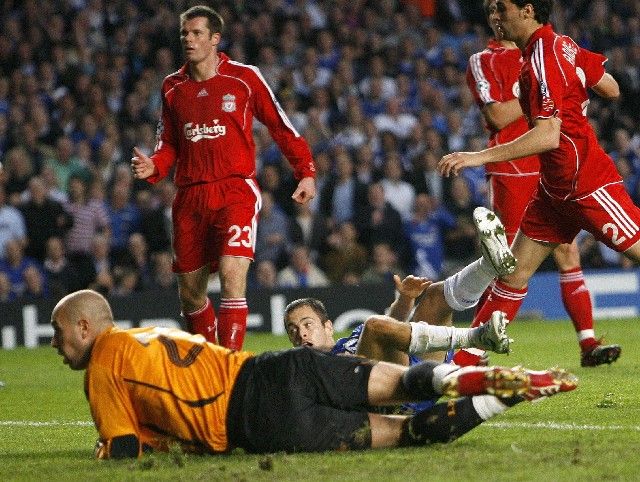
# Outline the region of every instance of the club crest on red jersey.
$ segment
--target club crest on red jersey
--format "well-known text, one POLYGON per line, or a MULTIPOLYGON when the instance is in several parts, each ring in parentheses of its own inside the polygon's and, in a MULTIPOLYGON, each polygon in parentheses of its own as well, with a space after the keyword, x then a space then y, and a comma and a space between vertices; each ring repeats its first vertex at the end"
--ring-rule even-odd
POLYGON ((236 98, 234 95, 230 94, 225 94, 222 98, 222 110, 225 112, 234 112, 236 109, 236 98))

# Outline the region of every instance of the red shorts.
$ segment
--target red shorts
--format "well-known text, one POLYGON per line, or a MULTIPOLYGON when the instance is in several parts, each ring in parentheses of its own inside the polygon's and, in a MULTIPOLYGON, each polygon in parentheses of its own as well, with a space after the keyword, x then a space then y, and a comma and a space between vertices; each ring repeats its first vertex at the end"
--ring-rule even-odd
POLYGON ((255 247, 257 220, 262 201, 257 183, 253 179, 232 178, 219 182, 198 184, 179 189, 173 204, 173 242, 174 256, 173 271, 177 273, 185 273, 194 271, 208 264, 212 272, 218 271, 220 256, 233 256, 253 259, 255 247))
POLYGON ((540 187, 527 208, 520 228, 525 235, 534 240, 558 243, 571 243, 581 229, 588 231, 597 239, 616 251, 623 252, 640 240, 640 208, 634 205, 622 183, 615 183, 604 186, 582 199, 564 201, 552 198, 540 187))
POLYGON ((499 217, 505 227, 508 243, 511 244, 519 228, 527 206, 536 190, 539 182, 539 175, 521 175, 523 176, 497 175, 494 174, 489 176, 489 196, 491 208, 499 217))

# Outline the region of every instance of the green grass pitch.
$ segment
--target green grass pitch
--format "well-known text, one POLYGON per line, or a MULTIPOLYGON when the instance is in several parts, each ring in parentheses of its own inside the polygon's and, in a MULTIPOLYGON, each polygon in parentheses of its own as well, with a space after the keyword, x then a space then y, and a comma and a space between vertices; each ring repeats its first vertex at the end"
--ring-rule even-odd
MULTIPOLYGON (((356 480, 379 481, 543 480, 552 481, 638 480, 640 465, 638 450, 640 446, 640 342, 637 319, 598 322, 597 332, 606 334, 608 341, 622 344, 624 353, 616 364, 595 368, 580 368, 577 343, 570 322, 517 321, 508 328, 515 341, 511 355, 491 355, 491 364, 522 364, 535 369, 558 365, 573 371, 581 378, 576 391, 536 403, 523 403, 486 423, 451 444, 419 448, 343 453, 254 456, 237 451, 225 456, 186 456, 180 453, 158 454, 134 461, 97 461, 93 459, 93 448, 96 438, 83 392, 82 373, 69 371, 52 348, 0 350, 0 417, 0 480, 167 480, 356 480)), ((256 352, 287 347, 285 337, 251 334, 247 337, 246 348, 256 352)))

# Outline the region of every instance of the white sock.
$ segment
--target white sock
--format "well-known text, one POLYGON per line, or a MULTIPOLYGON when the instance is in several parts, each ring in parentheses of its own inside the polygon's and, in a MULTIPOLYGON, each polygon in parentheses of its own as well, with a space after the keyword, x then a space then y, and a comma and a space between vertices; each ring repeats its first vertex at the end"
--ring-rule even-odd
POLYGON ((479 395, 472 397, 472 403, 477 413, 483 420, 487 420, 498 414, 505 412, 509 407, 503 403, 496 397, 492 395, 479 395))
POLYGON ((443 383, 443 379, 449 374, 455 371, 460 369, 460 367, 456 365, 448 363, 444 363, 436 366, 433 370, 433 375, 432 382, 435 392, 442 394, 443 383))
POLYGON ((473 307, 477 304, 482 294, 494 279, 495 275, 492 270, 490 272, 484 265, 488 262, 484 258, 480 258, 466 266, 460 271, 449 277, 444 282, 444 296, 447 303, 453 310, 460 311, 473 307))
POLYGON ((582 341, 586 339, 593 338, 595 338, 595 331, 592 329, 588 329, 586 330, 582 330, 578 332, 577 333, 578 341, 582 341))
POLYGON ((477 328, 457 328, 452 326, 430 325, 425 322, 410 322, 411 328, 411 338, 408 353, 412 355, 419 355, 434 351, 451 349, 471 346, 472 338, 478 330, 477 328))

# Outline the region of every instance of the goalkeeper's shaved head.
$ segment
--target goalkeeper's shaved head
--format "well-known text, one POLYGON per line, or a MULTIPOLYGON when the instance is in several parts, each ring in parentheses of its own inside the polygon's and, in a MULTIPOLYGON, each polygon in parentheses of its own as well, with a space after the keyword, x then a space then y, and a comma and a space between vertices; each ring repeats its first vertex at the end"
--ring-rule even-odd
POLYGON ((84 318, 88 320, 97 327, 105 326, 108 327, 113 325, 113 315, 109 304, 105 297, 93 290, 80 290, 65 296, 58 303, 54 309, 54 314, 59 310, 64 310, 67 319, 74 320, 84 318))
POLYGON ((84 369, 88 366, 95 341, 99 336, 114 326, 112 311, 107 300, 100 294, 91 290, 82 290, 70 294, 61 299, 56 305, 51 316, 51 323, 54 329, 54 333, 51 344, 64 359, 64 363, 69 365, 74 370, 84 369))

